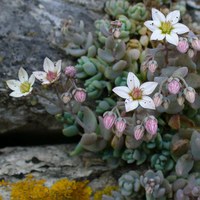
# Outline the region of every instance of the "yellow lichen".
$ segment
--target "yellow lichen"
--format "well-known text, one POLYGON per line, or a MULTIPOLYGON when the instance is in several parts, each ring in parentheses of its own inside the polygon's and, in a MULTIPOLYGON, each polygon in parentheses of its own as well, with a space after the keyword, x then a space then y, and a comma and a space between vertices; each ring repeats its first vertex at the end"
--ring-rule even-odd
MULTIPOLYGON (((65 178, 57 181, 49 188, 48 187, 44 185, 46 181, 43 179, 38 180, 31 175, 29 175, 23 180, 19 181, 15 183, 8 183, 4 181, 0 181, 0 186, 4 186, 5 188, 10 189, 10 200, 89 200, 92 192, 91 188, 88 185, 87 187, 88 181, 77 181, 73 180, 71 181, 65 178)), ((1 198, 0 196, 0 200, 4 200, 1 198)))
POLYGON ((101 190, 97 191, 94 196, 94 200, 102 200, 102 196, 105 195, 111 196, 112 192, 113 191, 117 191, 118 189, 118 187, 116 186, 107 186, 101 190))
POLYGON ((45 180, 42 179, 38 180, 33 177, 34 176, 28 175, 24 180, 16 182, 17 183, 12 183, 11 188, 11 200, 46 200, 50 200, 49 195, 49 188, 45 186, 44 187, 45 180))
POLYGON ((59 196, 59 200, 89 200, 92 192, 91 188, 87 186, 87 181, 80 182, 74 181, 70 181, 67 179, 63 179, 59 180, 55 183, 54 183, 50 189, 51 196, 51 200, 57 200, 59 196))

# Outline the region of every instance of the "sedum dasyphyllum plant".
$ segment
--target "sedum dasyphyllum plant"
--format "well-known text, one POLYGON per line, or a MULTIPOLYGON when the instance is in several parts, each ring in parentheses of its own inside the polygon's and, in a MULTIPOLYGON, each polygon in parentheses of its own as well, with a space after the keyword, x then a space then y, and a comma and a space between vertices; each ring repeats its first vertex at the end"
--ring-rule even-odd
POLYGON ((95 152, 113 168, 126 164, 131 166, 132 170, 119 178, 119 191, 113 193, 112 197, 103 197, 107 199, 145 199, 149 200, 158 199, 164 200, 169 199, 198 199, 200 195, 199 183, 200 155, 200 135, 199 131, 200 119, 200 98, 198 94, 200 85, 199 64, 200 38, 185 25, 179 22, 181 18, 181 13, 177 8, 184 11, 183 6, 177 3, 172 5, 168 10, 164 1, 150 1, 146 0, 136 3, 126 0, 111 0, 106 2, 105 9, 108 15, 105 19, 95 21, 96 35, 87 32, 82 21, 78 26, 68 22, 62 29, 64 38, 68 38, 66 43, 60 47, 68 54, 77 58, 76 66, 68 66, 61 70, 61 60, 54 63, 49 59, 45 58, 43 67, 44 71, 33 72, 30 78, 24 69, 19 69, 19 80, 8 80, 7 85, 13 91, 9 96, 18 97, 32 95, 40 96, 46 100, 46 108, 49 113, 54 114, 59 121, 64 125, 63 134, 68 137, 80 135, 80 141, 70 155, 76 155, 85 150, 95 152), (41 89, 33 86, 35 78, 41 83, 41 89), (55 96, 50 96, 47 89, 55 89, 55 96), (149 10, 152 5, 157 7, 149 10))

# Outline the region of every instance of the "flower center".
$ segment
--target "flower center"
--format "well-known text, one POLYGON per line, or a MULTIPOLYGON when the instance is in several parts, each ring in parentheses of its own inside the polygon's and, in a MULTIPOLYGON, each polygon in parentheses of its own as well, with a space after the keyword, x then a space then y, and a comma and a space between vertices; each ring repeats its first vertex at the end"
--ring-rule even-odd
POLYGON ((172 24, 169 22, 161 22, 161 27, 160 28, 163 34, 170 34, 173 28, 172 24))
POLYGON ((138 100, 142 99, 142 91, 138 88, 134 88, 131 93, 132 94, 130 94, 133 100, 138 100))
POLYGON ((30 91, 30 88, 31 86, 29 82, 24 82, 20 85, 20 89, 21 93, 25 93, 30 91))
POLYGON ((55 72, 50 71, 47 73, 47 77, 46 77, 49 82, 50 80, 50 82, 56 79, 57 77, 57 73, 55 72))

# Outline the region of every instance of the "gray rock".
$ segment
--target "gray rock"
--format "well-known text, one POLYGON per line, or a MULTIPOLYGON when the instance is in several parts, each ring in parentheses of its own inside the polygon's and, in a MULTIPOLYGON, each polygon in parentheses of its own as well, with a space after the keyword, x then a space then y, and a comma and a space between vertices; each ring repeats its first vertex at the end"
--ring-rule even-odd
MULTIPOLYGON (((79 156, 73 157, 69 157, 69 152, 74 149, 74 145, 56 145, 52 146, 47 146, 25 147, 10 147, 4 148, 0 150, 0 180, 4 179, 6 181, 12 182, 16 182, 22 179, 28 174, 32 174, 35 178, 40 179, 45 179, 46 181, 45 185, 50 186, 57 180, 62 178, 75 179, 81 180, 84 179, 90 180, 90 185, 94 191, 101 189, 107 185, 112 185, 117 184, 108 166, 99 158, 94 154, 85 152, 79 156)), ((0 194, 4 196, 4 199, 9 199, 9 191, 0 188, 0 194)))
POLYGON ((21 98, 17 99, 9 97, 9 91, 5 84, 6 80, 17 78, 17 73, 20 67, 23 67, 30 73, 35 70, 41 70, 42 68, 44 58, 47 57, 54 61, 61 59, 65 62, 63 64, 71 62, 70 57, 65 55, 64 51, 62 51, 54 44, 61 37, 60 30, 62 23, 71 16, 77 21, 83 20, 87 27, 87 31, 94 31, 93 21, 103 16, 103 12, 102 12, 105 0, 45 0, 36 0, 32 1, 22 0, 0 0, 0 12, 1 10, 0 21, 0 74, 0 133, 4 133, 11 130, 16 130, 23 127, 28 127, 28 131, 35 130, 34 126, 37 126, 37 130, 40 131, 57 130, 61 128, 52 116, 48 115, 41 102, 35 106, 32 105, 32 99, 21 98))

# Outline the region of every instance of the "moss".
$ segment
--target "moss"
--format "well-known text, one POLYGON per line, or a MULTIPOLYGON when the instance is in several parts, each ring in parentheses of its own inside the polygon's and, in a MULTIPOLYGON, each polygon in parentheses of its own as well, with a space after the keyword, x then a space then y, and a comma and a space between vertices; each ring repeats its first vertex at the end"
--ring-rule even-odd
POLYGON ((106 195, 111 196, 112 195, 112 191, 114 191, 118 190, 118 187, 116 186, 107 186, 101 190, 97 191, 94 196, 94 200, 102 200, 103 195, 106 195))
MULTIPOLYGON (((24 180, 19 181, 15 183, 10 183, 2 181, 0 182, 0 186, 1 186, 7 189, 10 188, 10 199, 13 200, 81 200, 89 200, 92 192, 91 188, 87 186, 88 182, 89 181, 83 181, 81 182, 73 180, 71 181, 66 178, 56 181, 49 189, 45 184, 46 180, 42 179, 38 180, 33 177, 32 175, 28 175, 24 180)), ((0 196, 0 200, 4 200, 1 198, 0 196)))

